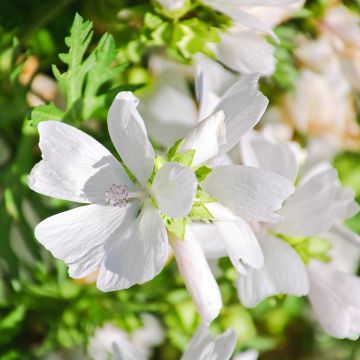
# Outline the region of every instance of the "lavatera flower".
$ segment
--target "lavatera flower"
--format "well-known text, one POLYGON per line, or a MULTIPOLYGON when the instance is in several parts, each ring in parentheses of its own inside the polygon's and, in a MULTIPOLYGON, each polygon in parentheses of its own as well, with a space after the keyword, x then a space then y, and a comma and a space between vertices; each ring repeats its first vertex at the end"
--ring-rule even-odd
POLYGON ((120 163, 106 148, 85 133, 73 127, 57 121, 46 121, 39 124, 40 144, 43 159, 32 170, 28 178, 29 187, 36 192, 56 198, 88 204, 56 215, 46 219, 35 228, 35 236, 55 257, 64 261, 69 268, 69 275, 74 278, 83 278, 98 269, 97 286, 102 291, 126 289, 135 284, 141 284, 152 279, 163 269, 168 257, 168 237, 161 213, 171 218, 180 218, 187 215, 193 204, 197 186, 197 180, 192 170, 180 164, 172 162, 165 163, 155 174, 154 167, 154 150, 148 138, 143 121, 137 110, 138 100, 131 92, 121 92, 116 97, 110 108, 108 116, 108 128, 111 139, 124 164, 120 163))
MULTIPOLYGON (((253 307, 266 298, 277 294, 308 295, 311 304, 315 314, 324 330, 333 337, 355 339, 360 336, 360 303, 359 299, 360 279, 351 274, 359 258, 360 238, 343 225, 344 220, 358 213, 359 207, 355 201, 353 189, 341 187, 336 170, 328 163, 321 163, 306 168, 306 162, 300 169, 295 192, 287 199, 279 212, 284 218, 276 224, 257 223, 257 230, 264 256, 264 266, 260 269, 248 269, 247 277, 240 275, 237 282, 238 294, 243 305, 253 307)), ((259 134, 252 133, 241 141, 242 158, 245 163, 275 172, 295 181, 299 163, 292 143, 279 144, 259 134)))

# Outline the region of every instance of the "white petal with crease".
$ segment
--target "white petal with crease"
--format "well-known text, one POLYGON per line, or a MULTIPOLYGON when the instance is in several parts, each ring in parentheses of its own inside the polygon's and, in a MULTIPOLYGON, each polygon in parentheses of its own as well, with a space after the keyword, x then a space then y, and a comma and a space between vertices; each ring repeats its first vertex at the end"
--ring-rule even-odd
POLYGON ((249 75, 245 75, 231 87, 226 92, 222 97, 214 112, 223 111, 225 115, 226 143, 220 146, 219 155, 225 154, 235 146, 239 141, 242 135, 254 127, 260 119, 265 111, 268 104, 268 100, 257 88, 259 76, 258 74, 253 74, 249 75))
POLYGON ((135 202, 125 208, 113 207, 93 204, 79 207, 50 217, 41 222, 35 229, 35 235, 39 242, 47 248, 55 257, 64 261, 70 266, 70 275, 76 277, 80 277, 93 271, 97 268, 105 252, 105 244, 114 240, 114 238, 126 230, 134 220, 139 207, 137 202, 135 202))
POLYGON ((222 303, 220 291, 215 279, 210 269, 202 249, 194 237, 191 228, 187 227, 184 240, 176 239, 172 239, 171 244, 179 270, 185 283, 186 287, 192 298, 196 308, 200 315, 204 323, 209 324, 217 317, 222 306, 222 303))
POLYGON ((38 125, 40 137, 40 146, 43 160, 36 164, 28 177, 29 188, 39 193, 56 198, 83 203, 95 202, 96 203, 105 203, 105 192, 112 184, 125 185, 131 190, 136 189, 120 164, 109 151, 94 139, 85 133, 65 123, 50 120, 42 122, 38 125))
POLYGON ((276 231, 292 236, 304 236, 315 235, 328 230, 341 221, 358 211, 358 206, 354 200, 354 194, 352 190, 342 188, 338 179, 337 173, 334 168, 326 168, 302 179, 294 194, 286 201, 279 213, 284 219, 275 226, 276 231))
POLYGON ((212 338, 209 332, 209 328, 205 325, 201 324, 193 337, 189 343, 181 359, 182 360, 229 360, 235 348, 236 342, 236 333, 231 329, 229 329, 215 338, 212 338))
POLYGON ((183 152, 189 150, 195 150, 194 160, 193 158, 192 166, 197 166, 205 162, 218 154, 219 148, 222 145, 226 144, 226 131, 223 112, 220 111, 202 121, 187 134, 178 151, 183 152))
POLYGON ((248 30, 241 30, 234 32, 220 32, 220 42, 216 44, 215 49, 218 59, 229 68, 242 74, 246 74, 259 73, 266 76, 273 74, 275 67, 275 59, 273 55, 274 49, 263 37, 258 34, 248 30))
POLYGON ((106 250, 106 255, 99 271, 97 282, 97 287, 103 291, 111 291, 125 289, 137 284, 141 284, 152 279, 161 271, 165 264, 168 257, 168 242, 166 230, 158 211, 146 201, 140 214, 125 233, 119 235, 117 241, 109 245, 106 250))
POLYGON ((248 274, 245 276, 239 276, 237 283, 238 295, 242 304, 247 307, 253 307, 268 297, 279 294, 287 294, 299 296, 307 295, 309 289, 309 285, 305 266, 297 253, 288 244, 277 238, 269 236, 263 236, 260 240, 261 245, 264 255, 264 266, 260 269, 248 269, 248 274))
POLYGON ((256 133, 255 131, 247 134, 241 139, 240 143, 241 155, 244 165, 252 166, 273 172, 286 178, 293 182, 295 181, 296 176, 298 169, 298 163, 295 152, 289 143, 282 144, 273 142, 267 139, 263 135, 256 133))
POLYGON ((151 193, 155 199, 160 210, 169 216, 175 218, 180 218, 188 214, 193 204, 197 187, 197 180, 193 171, 189 168, 176 163, 167 163, 161 167, 156 174, 151 189, 151 193))
POLYGON ((245 166, 235 165, 216 166, 201 184, 204 190, 236 214, 247 220, 274 222, 279 220, 281 217, 274 212, 279 210, 283 201, 293 192, 294 188, 290 181, 276 174, 259 169, 245 166))
POLYGON ((360 336, 360 280, 358 277, 335 271, 330 265, 312 261, 308 266, 310 285, 309 299, 315 313, 322 327, 328 334, 337 338, 347 338, 355 340, 360 336))
POLYGON ((223 222, 219 221, 215 221, 214 224, 217 229, 222 236, 222 240, 224 243, 231 262, 239 273, 246 274, 246 269, 244 268, 244 264, 248 265, 253 268, 260 269, 263 265, 263 255, 257 239, 254 233, 250 227, 245 221, 238 217, 236 221, 229 221, 223 222))
POLYGON ((143 120, 137 109, 139 101, 131 92, 120 92, 113 101, 108 113, 108 128, 111 139, 115 147, 125 164, 137 179, 144 188, 153 170, 154 162, 154 150, 148 138, 143 120))

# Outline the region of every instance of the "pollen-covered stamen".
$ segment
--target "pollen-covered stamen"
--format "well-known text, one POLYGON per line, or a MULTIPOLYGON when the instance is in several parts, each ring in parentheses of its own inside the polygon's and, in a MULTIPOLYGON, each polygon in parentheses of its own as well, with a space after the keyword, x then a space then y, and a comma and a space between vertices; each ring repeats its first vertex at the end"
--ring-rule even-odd
POLYGON ((129 200, 129 193, 128 189, 126 185, 119 185, 113 184, 105 193, 106 198, 104 199, 112 206, 116 206, 123 207, 127 205, 129 200))

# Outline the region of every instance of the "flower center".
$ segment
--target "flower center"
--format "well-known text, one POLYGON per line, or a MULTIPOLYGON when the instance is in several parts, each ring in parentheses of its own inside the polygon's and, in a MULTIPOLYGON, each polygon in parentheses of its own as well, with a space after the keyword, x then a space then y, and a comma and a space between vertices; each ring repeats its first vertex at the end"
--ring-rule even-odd
POLYGON ((105 193, 106 198, 104 199, 112 206, 124 207, 128 204, 129 198, 129 193, 128 189, 126 185, 119 185, 113 184, 105 193))

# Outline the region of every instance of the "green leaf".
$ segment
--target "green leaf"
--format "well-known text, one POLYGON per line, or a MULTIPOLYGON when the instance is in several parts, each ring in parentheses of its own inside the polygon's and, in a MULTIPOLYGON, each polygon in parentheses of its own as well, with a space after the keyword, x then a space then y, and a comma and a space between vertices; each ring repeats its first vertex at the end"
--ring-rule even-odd
POLYGON ((30 122, 32 126, 36 127, 40 122, 48 120, 62 120, 64 113, 59 109, 52 103, 41 105, 35 107, 31 112, 30 117, 30 122))
POLYGON ((102 36, 95 49, 86 58, 85 56, 93 35, 92 24, 90 21, 84 21, 80 15, 76 14, 73 24, 70 31, 70 36, 65 39, 65 43, 69 48, 69 52, 58 55, 67 66, 67 70, 61 73, 57 67, 53 65, 53 72, 55 77, 59 83, 60 88, 64 91, 67 103, 66 106, 65 117, 71 121, 75 122, 91 118, 99 111, 103 111, 105 107, 107 98, 106 90, 114 85, 119 85, 120 75, 128 64, 117 65, 113 66, 116 59, 117 53, 115 42, 111 34, 106 33, 102 36))
POLYGON ((169 232, 175 236, 175 237, 183 240, 184 238, 186 226, 186 218, 179 219, 175 219, 167 218, 165 222, 166 227, 169 232))
MULTIPOLYGON (((82 17, 78 14, 76 14, 73 24, 70 30, 70 36, 65 38, 65 43, 69 48, 69 52, 60 54, 59 57, 64 63, 68 65, 68 71, 62 74, 56 70, 54 74, 62 87, 66 89, 67 105, 69 109, 77 100, 81 98, 82 92, 82 88, 87 71, 90 69, 83 66, 83 58, 93 36, 92 27, 92 23, 89 21, 84 21, 82 17)), ((88 63, 87 66, 92 65, 88 63)))
POLYGON ((167 155, 166 157, 167 161, 172 161, 173 158, 176 154, 181 145, 184 140, 185 139, 178 139, 173 146, 168 150, 167 155))
POLYGON ((210 211, 207 208, 204 204, 194 203, 191 210, 190 209, 189 217, 198 220, 202 220, 206 221, 210 220, 214 218, 210 211))
POLYGON ((164 23, 163 19, 161 17, 149 12, 145 14, 144 19, 144 26, 149 28, 150 29, 157 29, 160 25, 164 23))
POLYGON ((356 198, 360 200, 360 185, 359 181, 360 173, 360 153, 356 152, 344 152, 337 155, 334 160, 334 165, 338 171, 340 179, 343 185, 347 186, 351 186, 354 190, 356 194, 356 198))
POLYGON ((4 194, 5 206, 8 214, 13 218, 18 221, 20 220, 19 210, 16 204, 13 191, 12 191, 9 187, 5 189, 4 194))
POLYGON ((161 156, 156 156, 155 159, 155 163, 154 161, 155 167, 155 171, 159 170, 166 162, 164 158, 161 156))
POLYGON ((25 305, 20 305, 13 310, 3 318, 0 322, 0 344, 4 344, 16 336, 17 333, 21 331, 21 323, 25 320, 26 310, 25 305))
POLYGON ((189 167, 191 166, 195 154, 195 150, 188 150, 183 153, 177 154, 174 155, 172 159, 173 162, 176 162, 189 167))
POLYGON ((198 189, 197 191, 196 200, 197 202, 202 203, 208 203, 217 202, 217 200, 201 189, 198 189))
POLYGON ((291 237, 281 234, 276 235, 282 239, 294 248, 302 259, 306 265, 311 259, 315 259, 322 262, 329 262, 331 258, 329 256, 329 252, 331 248, 331 242, 325 238, 317 236, 307 237, 291 237))
POLYGON ((199 182, 203 181, 209 174, 212 170, 212 169, 206 166, 201 166, 201 167, 197 169, 195 173, 197 178, 199 182))

